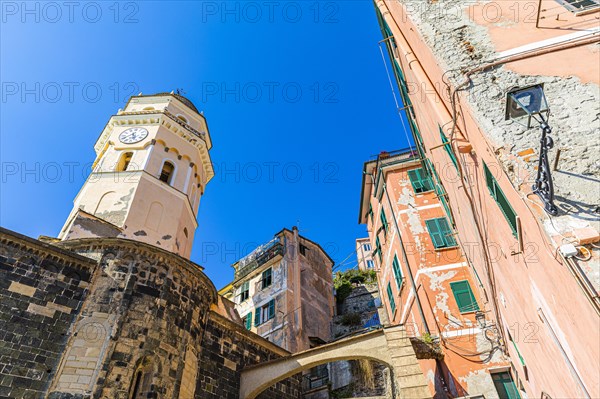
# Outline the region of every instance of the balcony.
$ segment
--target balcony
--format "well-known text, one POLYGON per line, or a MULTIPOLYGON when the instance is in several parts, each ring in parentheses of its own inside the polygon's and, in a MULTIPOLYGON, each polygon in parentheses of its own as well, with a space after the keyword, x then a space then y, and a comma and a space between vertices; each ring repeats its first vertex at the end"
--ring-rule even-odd
POLYGON ((270 260, 280 255, 283 256, 285 252, 284 247, 278 236, 276 238, 260 246, 247 256, 238 261, 234 277, 237 280, 247 275, 270 260))

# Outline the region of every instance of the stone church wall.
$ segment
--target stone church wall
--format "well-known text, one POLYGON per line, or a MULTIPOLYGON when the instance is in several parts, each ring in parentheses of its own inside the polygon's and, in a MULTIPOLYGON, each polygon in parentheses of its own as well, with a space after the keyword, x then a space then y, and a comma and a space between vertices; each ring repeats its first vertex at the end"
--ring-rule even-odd
MULTIPOLYGON (((215 288, 198 265, 171 253, 148 245, 115 238, 82 239, 48 244, 1 229, 0 234, 0 398, 99 399, 160 398, 177 399, 238 398, 241 370, 246 366, 287 355, 287 351, 244 329, 232 306, 219 299, 215 288)), ((299 398, 300 378, 292 377, 273 386, 262 394, 261 398, 299 398)))
POLYGON ((73 321, 78 315, 96 263, 90 260, 21 235, 0 228, 0 398, 38 398, 43 396, 56 372, 62 353, 65 348, 73 321))

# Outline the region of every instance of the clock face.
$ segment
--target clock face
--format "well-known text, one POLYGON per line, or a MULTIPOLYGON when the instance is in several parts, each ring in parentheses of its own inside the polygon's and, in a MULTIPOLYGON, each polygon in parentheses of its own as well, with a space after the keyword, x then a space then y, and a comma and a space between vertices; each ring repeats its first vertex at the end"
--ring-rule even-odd
POLYGON ((142 140, 148 136, 148 132, 145 128, 137 127, 133 127, 135 128, 130 128, 124 131, 119 135, 119 139, 122 143, 127 144, 131 144, 136 143, 142 140))

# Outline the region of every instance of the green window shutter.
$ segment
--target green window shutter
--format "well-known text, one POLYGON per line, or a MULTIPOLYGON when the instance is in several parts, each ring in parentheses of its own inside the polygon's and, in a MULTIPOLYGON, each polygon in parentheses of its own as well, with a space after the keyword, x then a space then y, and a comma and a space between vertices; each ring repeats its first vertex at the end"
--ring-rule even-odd
POLYGON ((255 314, 254 325, 257 326, 261 324, 260 308, 255 308, 255 314))
POLYGON ((392 318, 395 311, 396 306, 395 303, 391 286, 391 283, 388 282, 387 289, 388 300, 389 300, 392 318))
POLYGON ((437 220, 439 229, 443 237, 445 244, 446 247, 453 247, 457 245, 457 244, 454 237, 453 232, 446 218, 438 218, 437 220))
POLYGON ((504 194, 500 187, 498 183, 485 163, 484 164, 484 172, 486 183, 491 195, 497 203, 505 217, 512 231, 515 236, 517 235, 517 221, 516 219, 517 215, 504 194))
POLYGON ((400 290, 402 281, 402 275, 400 266, 396 255, 394 255, 393 264, 393 270, 395 279, 398 289, 399 290, 400 290))
POLYGON ((439 130, 442 141, 442 143, 447 144, 443 146, 445 147, 444 148, 448 154, 455 168, 458 170, 458 162, 450 143, 443 131, 441 127, 439 127, 439 130))
POLYGON ((474 295, 472 291, 469 283, 466 279, 462 281, 454 282, 449 283, 456 301, 459 308, 460 313, 464 313, 471 312, 479 310, 479 307, 475 299, 474 295))
POLYGON ((443 238, 442 234, 439 229, 438 222, 437 224, 437 219, 425 220, 427 230, 432 240, 433 244, 435 248, 441 248, 445 247, 445 241, 443 238))
POLYGON ((273 299, 269 301, 268 306, 268 315, 269 320, 273 318, 274 318, 275 312, 275 303, 274 299, 273 299))
POLYGON ((500 373, 492 373, 492 379, 497 392, 500 399, 521 399, 520 395, 510 373, 506 372, 502 372, 500 373))
POLYGON ((369 205, 369 210, 368 214, 371 220, 371 222, 373 221, 374 213, 372 207, 372 205, 369 205))
POLYGON ((388 223, 387 218, 383 209, 382 207, 380 214, 380 218, 382 225, 384 229, 384 234, 387 234, 388 227, 388 223))
POLYGON ((246 319, 246 329, 249 330, 251 329, 252 321, 252 312, 251 312, 247 314, 246 319))
POLYGON ((376 252, 377 252, 380 263, 382 262, 382 254, 380 241, 378 237, 376 237, 376 252))
POLYGON ((425 170, 421 168, 408 171, 408 176, 414 189, 416 193, 421 193, 433 190, 433 185, 431 179, 427 174, 425 170))
POLYGON ((435 248, 442 248, 455 247, 457 244, 455 238, 454 240, 453 232, 446 218, 442 216, 442 218, 431 219, 425 221, 427 229, 430 235, 433 242, 435 248))

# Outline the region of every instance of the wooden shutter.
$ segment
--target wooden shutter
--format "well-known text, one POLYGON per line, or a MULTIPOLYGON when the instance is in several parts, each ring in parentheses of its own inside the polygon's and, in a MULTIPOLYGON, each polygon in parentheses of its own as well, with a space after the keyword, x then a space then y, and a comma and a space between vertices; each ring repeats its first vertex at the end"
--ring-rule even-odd
POLYGON ((250 330, 251 329, 252 321, 252 312, 251 312, 247 314, 246 319, 246 329, 250 330))
POLYGON ((445 241, 439 228, 438 224, 437 219, 431 219, 425 221, 427 229, 432 240, 435 248, 441 248, 445 247, 445 241))
POLYGON ((254 325, 257 326, 261 324, 261 321, 260 308, 255 308, 255 314, 254 325))
POLYGON ((391 318, 393 318, 393 314, 395 311, 395 303, 392 290, 391 287, 391 283, 388 282, 387 289, 388 300, 389 300, 391 312, 391 318))
POLYGON ((453 247, 457 245, 455 239, 453 235, 453 232, 446 218, 438 218, 437 221, 439 230, 441 233, 443 237, 445 244, 446 247, 453 247))
POLYGON ((399 290, 400 290, 402 281, 402 275, 400 267, 399 262, 396 255, 394 255, 393 264, 393 270, 395 279, 398 289, 399 290))
POLYGON ((469 283, 466 279, 462 281, 454 282, 449 283, 452 290, 460 312, 461 313, 471 312, 479 310, 479 308, 472 291, 469 283))
POLYGON ((274 317, 275 311, 275 302, 273 298, 269 303, 268 306, 268 319, 272 319, 274 317))

